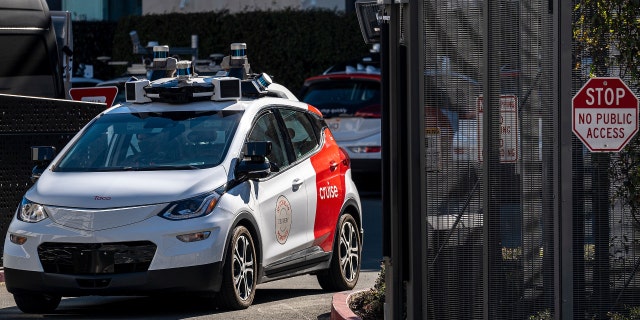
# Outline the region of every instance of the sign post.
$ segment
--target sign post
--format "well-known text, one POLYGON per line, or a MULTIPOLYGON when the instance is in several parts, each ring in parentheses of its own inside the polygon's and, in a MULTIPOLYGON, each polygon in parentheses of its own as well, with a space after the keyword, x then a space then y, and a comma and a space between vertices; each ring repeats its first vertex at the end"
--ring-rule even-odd
POLYGON ((585 84, 575 95, 572 100, 572 129, 574 133, 585 145, 592 152, 619 152, 631 140, 638 130, 638 99, 635 95, 621 79, 616 77, 590 78, 585 84))
MULTIPOLYGON (((518 112, 518 98, 514 95, 503 94, 500 98, 500 147, 499 151, 500 157, 500 163, 514 163, 518 161, 519 141, 518 112)), ((478 161, 483 162, 483 124, 482 119, 484 110, 483 97, 479 96, 476 100, 476 107, 478 123, 477 127, 478 147, 478 161)))

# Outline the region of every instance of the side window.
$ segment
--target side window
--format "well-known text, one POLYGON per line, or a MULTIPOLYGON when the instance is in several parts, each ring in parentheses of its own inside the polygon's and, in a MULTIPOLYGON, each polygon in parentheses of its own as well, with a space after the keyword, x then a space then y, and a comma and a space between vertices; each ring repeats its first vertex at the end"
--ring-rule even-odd
POLYGON ((293 149, 297 159, 304 157, 313 151, 318 145, 318 140, 312 123, 309 117, 303 112, 290 109, 282 109, 281 113, 290 138, 292 142, 293 149))
POLYGON ((272 149, 271 154, 267 157, 271 163, 276 166, 276 168, 280 169, 289 165, 289 163, 286 152, 286 148, 284 142, 281 132, 278 128, 276 117, 273 113, 269 112, 260 116, 251 130, 247 141, 271 141, 272 145, 272 149))
POLYGON ((61 166, 78 170, 85 169, 90 170, 107 166, 109 147, 113 140, 113 126, 101 126, 97 125, 92 127, 85 133, 89 138, 79 140, 72 148, 70 152, 74 155, 73 156, 65 158, 61 164, 61 166))

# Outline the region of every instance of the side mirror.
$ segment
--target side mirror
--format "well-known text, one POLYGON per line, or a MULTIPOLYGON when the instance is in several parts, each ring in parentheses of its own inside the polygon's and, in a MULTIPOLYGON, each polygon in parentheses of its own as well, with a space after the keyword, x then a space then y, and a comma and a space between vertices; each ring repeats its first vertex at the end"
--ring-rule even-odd
MULTIPOLYGON (((253 142, 246 142, 243 149, 243 153, 245 158, 249 157, 253 158, 254 157, 263 158, 270 155, 272 149, 272 145, 270 141, 255 141, 253 142)), ((260 158, 255 160, 261 160, 260 158)))
POLYGON ((269 162, 266 156, 270 154, 272 145, 270 141, 257 141, 255 142, 246 142, 243 148, 243 157, 239 162, 235 170, 236 179, 241 180, 248 180, 262 178, 266 177, 271 171, 269 162))
POLYGON ((51 146, 31 146, 31 159, 35 164, 32 170, 32 173, 30 179, 32 183, 35 183, 39 178, 46 168, 51 162, 56 155, 56 151, 55 147, 51 146))

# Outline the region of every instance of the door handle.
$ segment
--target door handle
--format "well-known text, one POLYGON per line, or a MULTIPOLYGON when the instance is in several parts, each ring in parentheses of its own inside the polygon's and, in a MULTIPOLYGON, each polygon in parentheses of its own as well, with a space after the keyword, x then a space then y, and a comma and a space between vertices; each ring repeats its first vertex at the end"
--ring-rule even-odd
POLYGON ((303 183, 303 180, 298 178, 297 178, 293 180, 292 183, 293 188, 296 189, 300 187, 303 183))
POLYGON ((330 171, 335 171, 338 166, 338 163, 332 160, 330 163, 330 171))

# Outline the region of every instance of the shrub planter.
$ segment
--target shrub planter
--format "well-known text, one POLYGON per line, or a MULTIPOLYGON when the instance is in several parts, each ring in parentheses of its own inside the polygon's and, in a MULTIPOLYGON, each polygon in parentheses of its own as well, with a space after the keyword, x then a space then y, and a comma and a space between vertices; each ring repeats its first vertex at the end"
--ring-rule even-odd
POLYGON ((346 291, 335 293, 332 298, 332 302, 330 320, 361 320, 361 318, 354 313, 349 307, 349 303, 353 295, 362 292, 370 290, 369 288, 364 290, 356 291, 346 291))

